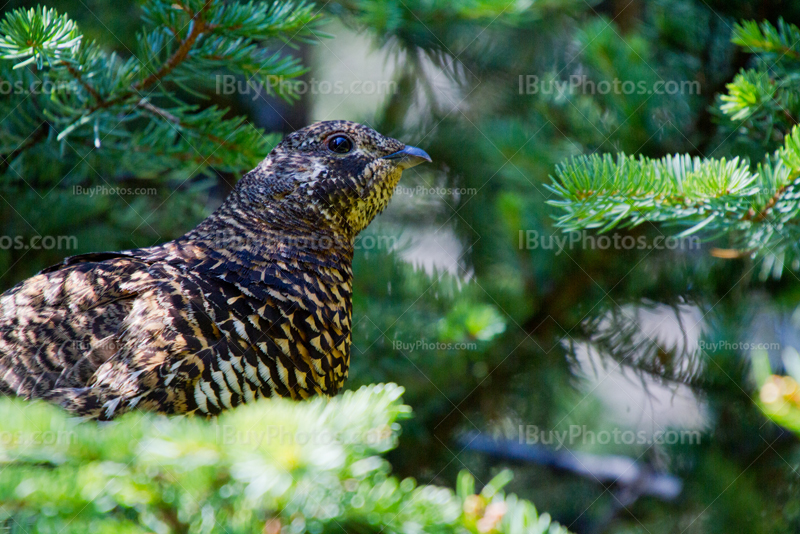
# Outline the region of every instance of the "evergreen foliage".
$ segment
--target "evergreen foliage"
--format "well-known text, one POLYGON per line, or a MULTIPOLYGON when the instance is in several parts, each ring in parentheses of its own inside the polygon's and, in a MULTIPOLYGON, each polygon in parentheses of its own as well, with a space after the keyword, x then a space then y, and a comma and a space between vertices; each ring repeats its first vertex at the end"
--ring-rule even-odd
MULTIPOLYGON (((93 152, 105 161, 97 162, 101 169, 116 168, 117 174, 135 171, 139 178, 156 177, 165 173, 191 176, 212 167, 220 171, 240 174, 254 167, 276 142, 276 136, 266 136, 239 117, 227 118, 227 111, 214 105, 190 103, 176 94, 177 88, 189 96, 204 98, 202 90, 216 87, 218 73, 230 72, 259 82, 272 92, 279 81, 299 76, 305 71, 294 57, 265 46, 312 39, 318 18, 311 4, 187 0, 148 2, 144 8, 145 27, 138 35, 130 58, 124 59, 85 39, 69 16, 43 7, 8 12, 0 25, 0 78, 15 91, 0 102, 0 113, 4 118, 0 132, 0 156, 6 181, 24 180, 36 168, 25 164, 40 157, 54 158, 57 153, 74 165, 88 165, 86 158, 93 152)), ((292 92, 280 91, 282 97, 293 98, 292 92)))
POLYGON ((410 416, 410 408, 402 403, 400 387, 390 384, 363 388, 329 400, 319 398, 303 404, 281 399, 258 402, 210 421, 134 414, 110 425, 78 424, 56 408, 40 403, 32 407, 17 400, 1 399, 0 408, 4 416, 0 421, 0 524, 14 532, 278 532, 442 532, 530 534, 559 534, 568 532, 527 502, 501 492, 510 475, 503 471, 475 494, 475 479, 465 471, 459 477, 456 491, 391 476, 389 463, 381 456, 396 446, 399 434, 399 421, 410 416))
POLYGON ((727 87, 727 93, 719 97, 719 112, 734 124, 740 134, 762 142, 767 149, 780 140, 782 145, 755 164, 738 157, 717 159, 678 154, 657 159, 620 154, 615 159, 606 153, 578 156, 557 166, 551 189, 559 199, 548 202, 562 210, 556 225, 566 231, 589 229, 608 231, 618 226, 631 227, 650 222, 684 227, 679 236, 700 232, 709 239, 727 235, 738 254, 762 253, 798 263, 800 196, 798 189, 800 173, 800 130, 797 126, 800 72, 800 29, 780 19, 776 27, 768 23, 743 22, 734 26, 732 42, 756 54, 756 67, 741 71, 727 87))

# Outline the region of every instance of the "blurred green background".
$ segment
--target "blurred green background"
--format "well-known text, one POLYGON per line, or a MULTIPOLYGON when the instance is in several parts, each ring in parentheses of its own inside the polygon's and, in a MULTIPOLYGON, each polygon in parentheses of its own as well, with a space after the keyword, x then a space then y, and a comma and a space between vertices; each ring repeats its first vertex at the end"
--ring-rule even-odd
MULTIPOLYGON (((756 385, 747 368, 752 347, 763 348, 775 363, 800 344, 800 279, 790 270, 775 278, 766 262, 714 257, 711 248, 725 248, 725 242, 686 245, 670 250, 651 247, 663 230, 651 225, 623 232, 649 245, 643 248, 602 247, 579 235, 561 251, 546 236, 556 235, 548 185, 555 165, 571 155, 622 151, 656 157, 678 152, 705 157, 748 156, 765 152, 765 141, 743 136, 712 109, 717 95, 751 56, 729 42, 733 23, 747 19, 800 23, 800 3, 780 1, 584 0, 497 1, 355 0, 318 3, 330 36, 292 50, 310 69, 302 78, 309 88, 293 106, 252 89, 208 96, 267 132, 289 132, 321 119, 351 119, 426 150, 435 162, 406 172, 389 208, 363 233, 356 250, 352 361, 348 390, 379 381, 400 383, 416 416, 404 423, 399 445, 388 457, 398 475, 450 486, 459 470, 468 469, 481 485, 506 466, 517 475, 509 487, 576 533, 800 532, 799 446, 796 438, 768 421, 755 405, 756 385), (680 484, 678 493, 656 490, 662 484, 680 484)), ((180 236, 213 210, 229 190, 230 176, 215 173, 160 181, 81 166, 63 169, 65 181, 4 185, 0 216, 3 236, 76 235, 77 250, 1 249, 0 284, 3 290, 69 254, 147 246, 180 236), (150 188, 156 186, 157 195, 74 195, 73 183, 150 188)), ((61 0, 41 3, 68 13, 87 36, 125 57, 140 25, 141 5, 137 1, 61 0)), ((10 0, 2 11, 39 3, 10 0)))

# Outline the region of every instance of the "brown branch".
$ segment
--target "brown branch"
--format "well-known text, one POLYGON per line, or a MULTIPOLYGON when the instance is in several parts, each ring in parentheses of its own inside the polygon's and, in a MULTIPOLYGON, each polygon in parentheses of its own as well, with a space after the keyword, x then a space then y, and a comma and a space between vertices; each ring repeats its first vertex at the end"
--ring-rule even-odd
POLYGON ((766 40, 762 42, 762 48, 769 51, 776 52, 780 52, 784 55, 786 55, 796 60, 800 58, 800 52, 796 51, 793 47, 788 47, 783 45, 779 46, 772 46, 772 42, 766 40))
POLYGON ((83 78, 81 72, 66 61, 62 61, 68 71, 84 88, 95 100, 97 102, 101 102, 102 98, 98 92, 87 82, 83 78))
POLYGON ((782 110, 784 115, 790 123, 793 126, 798 124, 798 120, 786 109, 778 103, 782 110))
POLYGON ((192 18, 195 23, 187 36, 181 43, 175 52, 160 69, 143 80, 134 84, 133 90, 137 91, 148 87, 168 74, 184 60, 197 40, 208 27, 203 17, 213 0, 207 0, 199 12, 195 13, 192 18))
POLYGON ((768 212, 773 208, 783 194, 794 181, 796 177, 794 172, 790 179, 789 183, 779 188, 773 196, 768 201, 764 206, 764 207, 756 211, 752 208, 742 217, 742 221, 761 222, 768 216, 768 212))
POLYGON ((49 124, 47 121, 43 121, 37 129, 16 149, 7 155, 0 154, 0 174, 5 173, 12 161, 18 157, 23 152, 41 141, 47 136, 49 129, 49 124))

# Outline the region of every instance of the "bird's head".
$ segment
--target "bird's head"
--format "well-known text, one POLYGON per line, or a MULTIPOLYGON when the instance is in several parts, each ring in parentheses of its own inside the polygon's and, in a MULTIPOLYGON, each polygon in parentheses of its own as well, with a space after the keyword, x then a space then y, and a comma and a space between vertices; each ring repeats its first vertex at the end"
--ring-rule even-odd
POLYGON ((432 159, 423 150, 382 135, 367 126, 347 121, 338 120, 319 122, 288 135, 249 176, 247 187, 258 191, 258 196, 269 198, 267 209, 295 214, 315 224, 326 224, 353 237, 367 226, 387 205, 403 170, 432 159))

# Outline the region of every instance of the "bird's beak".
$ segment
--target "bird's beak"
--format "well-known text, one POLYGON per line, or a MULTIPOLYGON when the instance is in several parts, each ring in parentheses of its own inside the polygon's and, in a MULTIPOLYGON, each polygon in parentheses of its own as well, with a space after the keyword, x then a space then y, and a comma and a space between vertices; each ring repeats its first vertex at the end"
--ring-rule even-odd
POLYGON ((383 159, 387 159, 391 160, 403 170, 413 167, 425 161, 430 162, 432 161, 429 155, 422 149, 412 146, 406 146, 401 150, 383 157, 383 159))

